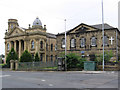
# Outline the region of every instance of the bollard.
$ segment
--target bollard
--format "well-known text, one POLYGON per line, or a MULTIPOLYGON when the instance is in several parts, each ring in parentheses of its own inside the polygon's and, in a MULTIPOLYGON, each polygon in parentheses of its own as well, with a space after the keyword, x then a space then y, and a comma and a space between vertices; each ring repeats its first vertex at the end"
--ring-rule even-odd
POLYGON ((14 60, 10 60, 10 70, 14 70, 14 60))
POLYGON ((18 60, 15 60, 15 70, 18 70, 18 66, 19 62, 18 60))

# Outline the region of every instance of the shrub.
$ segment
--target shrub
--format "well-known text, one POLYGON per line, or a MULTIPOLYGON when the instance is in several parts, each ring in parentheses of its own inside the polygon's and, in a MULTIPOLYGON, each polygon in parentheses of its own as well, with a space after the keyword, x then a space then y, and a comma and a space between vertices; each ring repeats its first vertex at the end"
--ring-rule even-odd
POLYGON ((26 50, 25 50, 21 56, 20 58, 20 62, 32 62, 33 61, 32 58, 31 54, 26 50))
POLYGON ((67 59, 67 69, 74 68, 78 68, 83 69, 84 65, 84 61, 86 61, 85 58, 81 58, 80 56, 75 54, 76 53, 71 53, 66 56, 67 57, 66 61, 67 59))
POLYGON ((38 53, 36 53, 35 56, 35 62, 41 61, 40 60, 40 59, 38 55, 38 53))
MULTIPOLYGON (((105 51, 104 54, 104 59, 105 63, 109 62, 110 60, 113 56, 113 52, 111 51, 105 51)), ((102 63, 103 61, 103 52, 102 54, 96 55, 96 57, 95 61, 99 63, 102 63)))
POLYGON ((8 55, 6 59, 7 66, 10 67, 10 60, 18 60, 18 56, 14 49, 15 48, 12 48, 8 55))

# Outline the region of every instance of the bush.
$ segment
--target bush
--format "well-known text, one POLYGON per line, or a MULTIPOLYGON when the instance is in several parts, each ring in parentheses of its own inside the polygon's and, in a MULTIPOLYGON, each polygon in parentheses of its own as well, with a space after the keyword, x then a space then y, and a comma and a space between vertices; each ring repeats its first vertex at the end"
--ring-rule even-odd
POLYGON ((26 49, 21 56, 20 58, 20 62, 32 62, 33 60, 32 61, 32 56, 26 49))
MULTIPOLYGON (((111 51, 105 51, 104 54, 104 59, 105 63, 109 62, 110 60, 113 56, 113 52, 111 51)), ((103 52, 102 54, 96 55, 96 57, 95 61, 98 63, 102 63, 103 61, 103 52)))
POLYGON ((67 69, 76 68, 78 68, 83 69, 84 65, 84 61, 86 61, 85 58, 82 58, 74 53, 71 53, 66 56, 67 58, 66 57, 67 63, 67 69))
POLYGON ((36 53, 35 58, 35 62, 41 61, 40 60, 40 59, 38 55, 38 53, 36 53))
POLYGON ((18 60, 18 56, 14 49, 15 48, 12 48, 8 55, 6 59, 7 66, 10 67, 10 60, 18 60))

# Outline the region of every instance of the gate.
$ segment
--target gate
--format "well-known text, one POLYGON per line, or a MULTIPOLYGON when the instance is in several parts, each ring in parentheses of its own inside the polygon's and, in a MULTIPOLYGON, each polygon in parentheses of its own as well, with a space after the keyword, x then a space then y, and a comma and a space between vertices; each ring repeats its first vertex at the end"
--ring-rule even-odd
POLYGON ((21 70, 25 71, 23 70, 28 71, 44 71, 44 70, 48 71, 51 70, 49 71, 53 70, 57 70, 57 62, 53 62, 49 61, 50 62, 45 62, 39 61, 41 62, 19 62, 18 70, 21 70))

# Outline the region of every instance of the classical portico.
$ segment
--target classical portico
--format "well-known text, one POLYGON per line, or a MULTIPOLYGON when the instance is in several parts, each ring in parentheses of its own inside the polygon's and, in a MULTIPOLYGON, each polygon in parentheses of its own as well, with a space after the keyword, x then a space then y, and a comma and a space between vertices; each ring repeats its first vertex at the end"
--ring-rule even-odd
POLYGON ((13 48, 14 48, 14 49, 18 55, 20 59, 21 54, 24 52, 25 48, 24 42, 25 44, 24 40, 15 40, 13 41, 8 41, 5 45, 7 53, 6 51, 6 53, 7 55, 9 51, 13 48), (8 45, 9 43, 9 47, 8 45))

